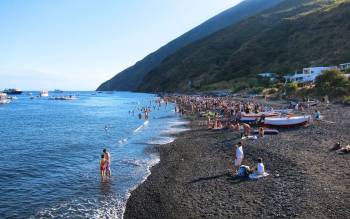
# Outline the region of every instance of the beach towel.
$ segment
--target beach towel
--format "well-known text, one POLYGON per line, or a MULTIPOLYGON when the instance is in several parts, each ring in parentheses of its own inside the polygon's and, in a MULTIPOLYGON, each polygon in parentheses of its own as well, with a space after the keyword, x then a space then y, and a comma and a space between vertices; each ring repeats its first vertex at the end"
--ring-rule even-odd
POLYGON ((263 174, 259 174, 256 172, 251 174, 250 173, 249 178, 252 180, 257 180, 264 177, 268 176, 269 174, 265 172, 263 174))
POLYGON ((244 140, 246 139, 249 140, 254 140, 258 139, 258 136, 244 136, 240 139, 244 140))

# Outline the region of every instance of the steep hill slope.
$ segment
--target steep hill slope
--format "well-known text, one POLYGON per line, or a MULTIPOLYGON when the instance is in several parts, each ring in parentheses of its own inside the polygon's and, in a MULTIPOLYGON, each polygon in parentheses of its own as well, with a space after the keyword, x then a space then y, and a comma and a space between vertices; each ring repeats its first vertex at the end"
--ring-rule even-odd
POLYGON ((271 71, 283 74, 292 72, 303 67, 319 65, 332 65, 350 61, 350 17, 350 0, 287 0, 277 6, 216 33, 206 38, 185 47, 166 59, 156 68, 145 76, 144 81, 138 89, 142 91, 181 91, 230 88, 234 83, 248 81, 258 73, 266 71, 271 71))
POLYGON ((115 76, 111 79, 103 83, 97 90, 135 90, 143 79, 146 74, 163 61, 163 59, 172 54, 179 49, 187 45, 211 34, 226 27, 227 27, 244 19, 276 5, 285 0, 247 0, 227 10, 212 18, 164 46, 135 64, 135 65, 126 69, 115 76))

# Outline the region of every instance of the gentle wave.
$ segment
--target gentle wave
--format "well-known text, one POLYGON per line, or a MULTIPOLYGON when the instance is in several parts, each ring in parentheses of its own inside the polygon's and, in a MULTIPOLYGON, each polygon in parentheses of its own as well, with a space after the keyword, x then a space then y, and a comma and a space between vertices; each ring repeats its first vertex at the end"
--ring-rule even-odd
POLYGON ((139 131, 143 128, 147 126, 149 123, 148 119, 147 121, 146 121, 140 126, 136 129, 135 128, 134 133, 138 132, 139 131))

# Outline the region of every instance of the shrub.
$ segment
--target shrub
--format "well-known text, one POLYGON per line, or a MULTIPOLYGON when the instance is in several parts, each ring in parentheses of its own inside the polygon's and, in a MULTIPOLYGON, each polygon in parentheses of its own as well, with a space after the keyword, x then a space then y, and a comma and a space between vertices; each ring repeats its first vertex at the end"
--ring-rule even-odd
POLYGON ((293 94, 297 91, 298 87, 298 84, 295 82, 291 82, 293 83, 288 83, 286 86, 286 91, 288 95, 293 94))
POLYGON ((345 96, 343 99, 343 103, 347 105, 350 105, 350 96, 345 96))
POLYGON ((322 74, 317 77, 315 83, 315 90, 317 95, 321 96, 328 95, 332 97, 342 97, 342 96, 350 94, 350 84, 346 77, 338 70, 328 70, 330 71, 326 71, 322 74))

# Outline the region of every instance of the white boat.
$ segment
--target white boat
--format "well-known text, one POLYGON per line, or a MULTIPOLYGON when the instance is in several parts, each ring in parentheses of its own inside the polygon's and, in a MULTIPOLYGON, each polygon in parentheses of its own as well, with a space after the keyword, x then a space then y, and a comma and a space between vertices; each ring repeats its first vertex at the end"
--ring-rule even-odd
POLYGON ((7 104, 11 102, 8 98, 6 93, 0 93, 0 104, 7 104))
POLYGON ((283 117, 271 117, 265 118, 264 123, 263 121, 263 126, 268 127, 274 127, 289 128, 293 127, 302 126, 306 124, 310 121, 311 117, 310 115, 304 115, 306 116, 301 116, 283 117))
POLYGON ((48 97, 49 96, 49 92, 46 90, 44 90, 40 92, 40 97, 48 97))
POLYGON ((243 112, 241 115, 241 119, 239 119, 243 122, 251 122, 255 121, 259 119, 263 116, 266 118, 269 117, 275 117, 280 115, 279 113, 275 112, 266 112, 254 113, 250 113, 248 114, 243 112))

